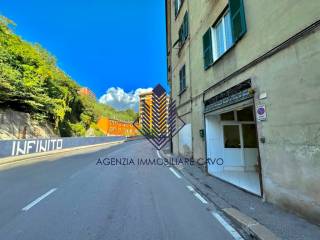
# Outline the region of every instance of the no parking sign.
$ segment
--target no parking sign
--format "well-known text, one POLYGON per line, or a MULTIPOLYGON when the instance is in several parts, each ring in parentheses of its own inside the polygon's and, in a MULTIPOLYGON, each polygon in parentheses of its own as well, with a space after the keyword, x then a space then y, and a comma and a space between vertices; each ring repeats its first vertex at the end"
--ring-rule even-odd
POLYGON ((265 121, 267 117, 266 110, 266 108, 264 104, 261 104, 257 106, 256 111, 257 120, 260 121, 265 121))

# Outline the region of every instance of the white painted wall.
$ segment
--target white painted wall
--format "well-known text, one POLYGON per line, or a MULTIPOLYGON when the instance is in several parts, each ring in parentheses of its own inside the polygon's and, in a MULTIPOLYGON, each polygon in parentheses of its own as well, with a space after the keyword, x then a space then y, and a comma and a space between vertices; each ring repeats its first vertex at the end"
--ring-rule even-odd
MULTIPOLYGON (((206 122, 206 131, 207 153, 207 158, 211 158, 212 160, 220 158, 224 159, 223 152, 223 141, 221 131, 221 126, 220 117, 218 116, 207 116, 205 120, 206 122)), ((212 164, 208 164, 208 172, 212 174, 215 172, 218 172, 223 171, 223 165, 212 164)))
POLYGON ((192 130, 190 122, 189 124, 187 124, 180 130, 178 134, 179 138, 179 153, 185 156, 190 157, 192 156, 192 130))

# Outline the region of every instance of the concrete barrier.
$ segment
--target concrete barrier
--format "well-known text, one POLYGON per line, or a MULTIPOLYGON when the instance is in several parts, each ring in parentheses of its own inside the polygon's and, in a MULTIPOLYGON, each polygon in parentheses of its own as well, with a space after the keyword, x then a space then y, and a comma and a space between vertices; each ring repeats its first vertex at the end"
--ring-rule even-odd
POLYGON ((72 137, 68 138, 57 138, 35 139, 11 140, 0 140, 0 158, 15 156, 25 155, 34 153, 38 153, 47 152, 69 148, 77 147, 82 146, 94 145, 104 143, 108 143, 125 140, 125 137, 72 137))

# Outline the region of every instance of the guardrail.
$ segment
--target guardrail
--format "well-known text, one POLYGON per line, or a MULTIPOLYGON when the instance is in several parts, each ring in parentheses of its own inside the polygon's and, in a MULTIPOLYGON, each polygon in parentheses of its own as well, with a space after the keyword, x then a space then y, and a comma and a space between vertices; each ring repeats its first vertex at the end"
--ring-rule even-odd
POLYGON ((24 155, 34 153, 49 152, 51 151, 82 146, 86 146, 104 143, 112 142, 121 141, 126 139, 126 137, 121 137, 111 136, 109 137, 79 137, 57 138, 31 139, 15 140, 0 140, 0 158, 24 155))

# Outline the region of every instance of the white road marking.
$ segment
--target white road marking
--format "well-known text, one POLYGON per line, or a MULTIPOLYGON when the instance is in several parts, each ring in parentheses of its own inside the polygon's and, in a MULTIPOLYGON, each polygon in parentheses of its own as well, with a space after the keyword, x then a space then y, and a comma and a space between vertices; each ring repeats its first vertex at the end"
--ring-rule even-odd
POLYGON ((192 192, 194 192, 194 188, 193 187, 188 185, 187 188, 192 192))
POLYGON ((49 191, 38 198, 26 206, 21 210, 26 211, 27 211, 31 208, 37 204, 42 200, 57 190, 58 189, 54 188, 50 190, 49 191))
POLYGON ((156 151, 159 158, 161 158, 161 156, 158 150, 156 151))
POLYGON ((171 166, 169 169, 177 178, 181 179, 181 177, 171 166))
POLYGON ((212 214, 223 226, 233 237, 234 239, 239 240, 244 240, 238 232, 229 224, 217 213, 216 212, 212 212, 212 214))
POLYGON ((194 195, 196 197, 203 203, 205 204, 209 204, 208 203, 199 193, 195 192, 194 195))
POLYGON ((70 176, 70 179, 72 179, 81 173, 79 170, 78 172, 76 172, 70 176))

